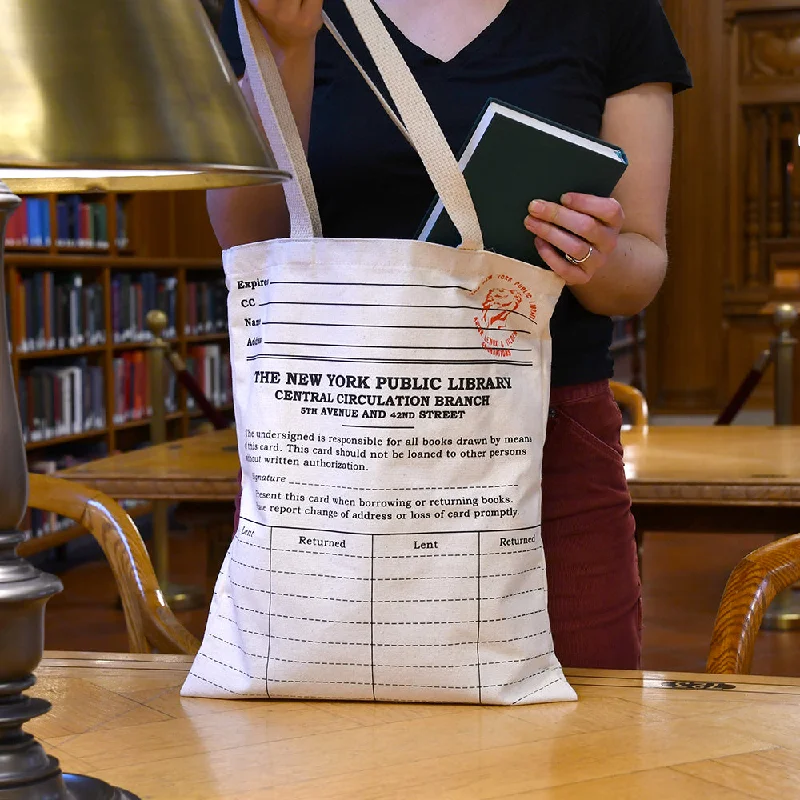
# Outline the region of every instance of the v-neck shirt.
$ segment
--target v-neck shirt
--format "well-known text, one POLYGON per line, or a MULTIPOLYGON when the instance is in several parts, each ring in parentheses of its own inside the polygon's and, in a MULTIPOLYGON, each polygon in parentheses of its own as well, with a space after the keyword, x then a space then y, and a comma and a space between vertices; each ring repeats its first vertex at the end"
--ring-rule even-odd
MULTIPOLYGON (((690 73, 659 0, 510 0, 481 32, 449 60, 443 61, 410 41, 382 10, 378 11, 426 97, 452 149, 459 153, 488 97, 494 97, 593 136, 599 135, 606 98, 649 81, 670 83, 676 92, 691 86, 690 73)), ((418 157, 383 110, 367 85, 325 28, 317 36, 314 89, 308 159, 318 201, 324 236, 340 238, 415 238, 436 193, 418 157)), ((588 312, 566 288, 550 321, 553 346, 551 385, 575 385, 613 377, 613 362, 610 351, 614 320, 588 312)), ((326 0, 325 9, 370 76, 388 94, 342 0, 326 0)), ((231 0, 227 0, 219 35, 237 75, 244 69, 231 0)))

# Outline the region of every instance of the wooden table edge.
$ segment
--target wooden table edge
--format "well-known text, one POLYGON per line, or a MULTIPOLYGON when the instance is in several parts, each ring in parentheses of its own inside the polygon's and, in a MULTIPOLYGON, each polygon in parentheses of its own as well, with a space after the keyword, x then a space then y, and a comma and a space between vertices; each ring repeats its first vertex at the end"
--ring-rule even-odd
MULTIPOLYGON (((768 693, 777 690, 800 695, 800 678, 752 675, 714 675, 702 673, 668 672, 641 670, 614 670, 566 668, 564 673, 569 682, 577 686, 616 686, 622 688, 665 689, 735 692, 736 691, 768 693)), ((182 655, 140 654, 70 651, 46 651, 36 672, 64 669, 153 671, 157 670, 187 673, 193 661, 193 656, 182 655)))

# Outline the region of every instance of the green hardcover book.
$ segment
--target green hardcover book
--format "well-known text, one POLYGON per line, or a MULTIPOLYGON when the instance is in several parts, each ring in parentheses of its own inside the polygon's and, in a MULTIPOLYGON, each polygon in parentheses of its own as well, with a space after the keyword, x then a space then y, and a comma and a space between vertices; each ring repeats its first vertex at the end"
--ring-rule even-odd
MULTIPOLYGON (((529 203, 535 198, 557 202, 565 192, 575 192, 609 197, 627 166, 627 158, 620 148, 494 99, 489 99, 459 157, 459 164, 471 193, 483 234, 485 249, 545 267, 534 245, 534 236, 523 225, 529 203)), ((418 239, 453 246, 460 244, 460 237, 438 198, 424 220, 418 239)))

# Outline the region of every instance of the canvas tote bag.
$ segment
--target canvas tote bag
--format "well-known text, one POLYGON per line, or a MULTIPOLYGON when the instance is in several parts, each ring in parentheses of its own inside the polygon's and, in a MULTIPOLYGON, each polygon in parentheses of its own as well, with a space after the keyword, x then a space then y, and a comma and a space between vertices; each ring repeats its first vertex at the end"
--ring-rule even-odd
POLYGON ((187 696, 292 698, 516 704, 577 699, 554 653, 548 616, 545 564, 540 533, 541 461, 548 407, 551 350, 549 320, 563 283, 554 273, 483 250, 480 227, 464 180, 424 97, 369 0, 344 0, 395 101, 401 119, 464 242, 459 249, 413 241, 322 238, 316 202, 302 146, 270 52, 256 32, 258 23, 248 3, 237 0, 240 34, 259 110, 279 166, 296 176, 285 188, 291 221, 291 238, 234 247, 224 252, 238 445, 243 474, 240 522, 219 576, 202 645, 181 691, 187 696))

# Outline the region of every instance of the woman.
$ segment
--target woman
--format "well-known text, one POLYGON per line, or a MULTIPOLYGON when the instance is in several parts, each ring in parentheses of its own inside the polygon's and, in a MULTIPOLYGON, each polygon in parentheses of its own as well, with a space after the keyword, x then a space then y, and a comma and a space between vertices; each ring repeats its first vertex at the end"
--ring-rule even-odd
MULTIPOLYGON (((550 412, 543 458, 542 536, 546 555, 551 626, 556 652, 563 666, 638 669, 641 649, 641 597, 632 519, 620 444, 621 416, 607 385, 614 369, 609 353, 613 315, 633 315, 649 305, 663 281, 667 263, 665 225, 672 144, 672 96, 692 84, 687 68, 658 0, 376 0, 379 11, 427 98, 453 150, 460 150, 488 96, 495 97, 622 147, 630 164, 611 199, 570 193, 554 204, 532 197, 527 217, 519 222, 531 232, 531 247, 567 284, 551 321, 553 350, 550 412)), ((421 163, 328 32, 321 29, 322 0, 251 0, 275 58, 307 151, 325 235, 333 237, 413 238, 435 194, 421 163)), ((222 247, 288 235, 288 217, 280 186, 210 191, 207 206, 222 247)), ((326 0, 325 9, 377 84, 382 84, 341 0, 326 0)), ((227 0, 220 34, 235 70, 243 71, 232 0, 227 0)), ((241 88, 255 113, 248 77, 244 75, 241 88)))

